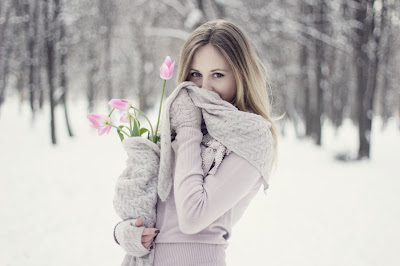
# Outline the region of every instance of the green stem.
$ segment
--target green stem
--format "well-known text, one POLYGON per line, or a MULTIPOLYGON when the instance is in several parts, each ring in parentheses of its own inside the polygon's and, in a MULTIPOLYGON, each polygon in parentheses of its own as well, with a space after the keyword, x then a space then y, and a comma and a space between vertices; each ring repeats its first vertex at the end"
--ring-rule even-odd
POLYGON ((136 108, 132 106, 130 107, 137 111, 141 114, 142 114, 143 117, 147 120, 149 124, 151 129, 152 137, 152 139, 154 134, 153 132, 153 128, 151 123, 147 117, 143 112, 136 108))
POLYGON ((126 132, 122 130, 122 127, 121 129, 112 124, 108 123, 106 123, 106 124, 116 128, 116 129, 121 131, 122 132, 128 137, 130 137, 126 132))
POLYGON ((129 110, 127 111, 128 113, 129 120, 130 126, 129 130, 130 128, 131 137, 133 135, 132 124, 131 119, 131 115, 129 114, 129 110))
POLYGON ((114 107, 109 114, 108 116, 110 117, 112 113, 115 109, 114 107))
MULTIPOLYGON (((158 118, 157 123, 156 129, 156 133, 157 135, 159 123, 160 119, 161 109, 163 97, 165 87, 166 81, 165 79, 164 82, 162 92, 160 103, 158 118)), ((153 143, 154 141, 156 144, 156 140, 153 139, 153 143)))

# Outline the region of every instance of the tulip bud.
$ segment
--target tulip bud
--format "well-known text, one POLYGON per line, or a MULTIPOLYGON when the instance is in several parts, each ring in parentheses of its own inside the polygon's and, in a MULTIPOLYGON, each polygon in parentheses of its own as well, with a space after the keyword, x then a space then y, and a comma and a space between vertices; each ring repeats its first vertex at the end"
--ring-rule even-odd
POLYGON ((174 67, 175 61, 172 63, 171 59, 168 55, 165 60, 160 69, 160 76, 162 79, 167 80, 171 78, 172 76, 174 71, 174 67))

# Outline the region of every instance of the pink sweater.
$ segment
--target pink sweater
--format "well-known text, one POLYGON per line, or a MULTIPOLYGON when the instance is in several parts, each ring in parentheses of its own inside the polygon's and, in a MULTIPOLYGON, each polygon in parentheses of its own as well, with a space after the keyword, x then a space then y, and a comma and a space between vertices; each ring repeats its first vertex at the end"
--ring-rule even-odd
POLYGON ((231 236, 233 227, 241 217, 249 204, 259 190, 262 183, 262 177, 259 171, 245 159, 232 152, 224 158, 215 175, 208 175, 203 179, 201 152, 206 148, 202 143, 203 133, 198 129, 188 127, 178 128, 176 138, 172 143, 173 153, 171 162, 173 181, 173 185, 167 201, 163 203, 158 197, 157 208, 157 220, 155 228, 161 229, 155 240, 155 257, 154 266, 181 265, 225 265, 225 250, 228 245, 228 240, 231 236))

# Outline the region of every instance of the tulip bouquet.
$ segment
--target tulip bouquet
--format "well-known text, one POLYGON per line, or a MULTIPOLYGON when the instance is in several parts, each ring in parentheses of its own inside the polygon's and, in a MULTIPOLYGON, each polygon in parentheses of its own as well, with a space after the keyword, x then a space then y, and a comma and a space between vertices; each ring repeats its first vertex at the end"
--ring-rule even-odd
POLYGON ((113 108, 108 115, 97 114, 91 113, 86 116, 92 124, 90 126, 98 130, 98 135, 108 134, 112 127, 116 128, 118 134, 122 142, 124 140, 124 136, 129 137, 140 136, 146 132, 148 132, 148 139, 150 139, 150 131, 151 133, 151 141, 157 144, 159 137, 157 135, 160 118, 162 102, 163 98, 166 81, 172 77, 174 69, 175 62, 172 63, 171 58, 167 56, 160 69, 160 77, 164 80, 161 98, 159 108, 159 112, 155 132, 151 123, 147 116, 140 110, 132 106, 132 105, 127 99, 112 99, 107 103, 113 108), (124 111, 123 115, 120 118, 119 122, 123 123, 125 124, 117 125, 111 120, 111 114, 116 109, 124 111), (140 127, 140 123, 136 116, 136 111, 140 113, 149 123, 150 129, 140 127), (129 128, 126 124, 129 123, 129 128))

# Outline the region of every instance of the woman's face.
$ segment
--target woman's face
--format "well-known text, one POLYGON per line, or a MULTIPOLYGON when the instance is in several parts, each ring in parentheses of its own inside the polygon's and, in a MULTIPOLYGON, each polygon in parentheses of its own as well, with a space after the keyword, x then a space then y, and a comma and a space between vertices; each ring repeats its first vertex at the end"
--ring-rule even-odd
POLYGON ((236 81, 231 67, 221 52, 211 44, 207 44, 198 48, 193 57, 190 67, 188 80, 194 82, 199 87, 218 93, 223 100, 230 102, 235 98, 236 92, 236 81))

